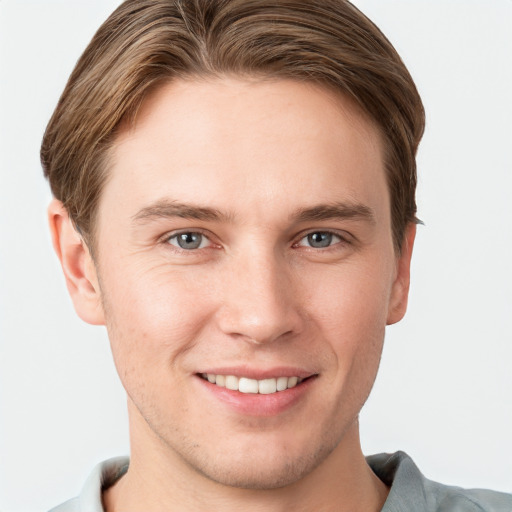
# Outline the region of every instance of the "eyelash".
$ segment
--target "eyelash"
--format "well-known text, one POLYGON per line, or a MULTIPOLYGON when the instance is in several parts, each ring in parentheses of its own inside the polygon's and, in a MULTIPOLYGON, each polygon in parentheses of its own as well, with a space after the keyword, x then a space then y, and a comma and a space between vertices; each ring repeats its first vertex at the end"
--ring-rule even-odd
MULTIPOLYGON (((325 252, 340 244, 344 246, 352 244, 347 235, 344 236, 338 232, 327 230, 313 230, 301 234, 297 241, 292 244, 293 248, 303 247, 308 250, 319 251, 325 252), (310 245, 300 244, 309 237, 318 234, 331 237, 329 245, 322 247, 314 247, 310 245), (333 244, 333 239, 337 239, 333 244)), ((166 234, 162 239, 162 242, 172 246, 175 251, 186 253, 192 253, 201 250, 210 248, 215 245, 211 240, 207 234, 200 230, 187 230, 170 234, 166 234), (177 240, 180 235, 198 235, 203 237, 199 247, 187 249, 179 246, 178 243, 174 244, 170 241, 174 239, 177 240), (201 248, 201 246, 205 240, 210 244, 201 248)))
POLYGON ((308 232, 301 235, 298 241, 293 244, 293 247, 304 247, 311 250, 319 250, 326 251, 336 246, 341 245, 346 245, 350 243, 347 236, 343 236, 338 232, 327 230, 314 230, 308 232), (330 236, 333 239, 338 239, 335 241, 331 240, 331 243, 325 247, 313 247, 310 245, 302 245, 301 242, 314 235, 318 235, 318 234, 330 236))
POLYGON ((212 247, 213 243, 209 237, 205 233, 200 230, 186 230, 174 233, 165 235, 162 240, 166 244, 170 245, 177 251, 187 253, 191 253, 202 249, 206 249, 212 247), (210 243, 207 247, 201 247, 190 249, 186 249, 178 246, 180 245, 171 244, 171 240, 175 239, 177 240, 180 235, 198 235, 202 237, 201 246, 205 239, 210 243))

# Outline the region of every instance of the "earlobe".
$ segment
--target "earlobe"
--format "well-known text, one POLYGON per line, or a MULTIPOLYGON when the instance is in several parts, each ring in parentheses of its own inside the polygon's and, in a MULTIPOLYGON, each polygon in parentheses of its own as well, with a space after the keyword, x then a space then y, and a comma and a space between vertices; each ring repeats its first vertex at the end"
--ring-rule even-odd
POLYGON ((389 325, 399 322, 404 316, 407 309, 408 298, 410 282, 410 266, 416 232, 416 224, 410 223, 406 229, 405 237, 401 253, 397 259, 396 275, 393 284, 389 304, 387 323, 389 325))
POLYGON ((88 323, 96 325, 104 325, 104 318, 100 290, 95 266, 89 250, 87 246, 78 233, 65 208, 60 201, 53 199, 48 208, 48 220, 54 249, 60 261, 68 289, 76 311, 80 318, 88 323))

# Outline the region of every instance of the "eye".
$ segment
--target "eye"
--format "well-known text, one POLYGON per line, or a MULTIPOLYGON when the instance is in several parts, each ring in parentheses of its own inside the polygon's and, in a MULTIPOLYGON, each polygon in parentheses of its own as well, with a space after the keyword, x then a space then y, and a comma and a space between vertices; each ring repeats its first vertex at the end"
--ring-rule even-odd
POLYGON ((192 250, 201 249, 209 246, 210 242, 206 236, 199 232, 182 232, 172 236, 167 239, 168 243, 181 249, 186 250, 192 250))
POLYGON ((343 241, 341 237, 333 233, 325 231, 318 231, 310 233, 299 241, 297 245, 321 249, 326 248, 343 241))

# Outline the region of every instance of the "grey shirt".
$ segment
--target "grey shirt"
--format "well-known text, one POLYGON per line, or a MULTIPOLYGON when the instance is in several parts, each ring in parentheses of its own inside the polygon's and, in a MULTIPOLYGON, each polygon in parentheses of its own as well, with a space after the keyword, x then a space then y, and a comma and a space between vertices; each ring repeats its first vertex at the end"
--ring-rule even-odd
MULTIPOLYGON (((408 455, 403 452, 393 454, 380 454, 367 457, 368 464, 376 474, 391 489, 381 512, 512 512, 512 495, 498 492, 480 489, 467 490, 457 487, 443 485, 426 479, 408 455)), ((129 460, 126 456, 109 460, 97 465, 86 482, 80 495, 55 508, 51 512, 104 512, 101 498, 102 490, 112 485, 127 472, 129 460)))

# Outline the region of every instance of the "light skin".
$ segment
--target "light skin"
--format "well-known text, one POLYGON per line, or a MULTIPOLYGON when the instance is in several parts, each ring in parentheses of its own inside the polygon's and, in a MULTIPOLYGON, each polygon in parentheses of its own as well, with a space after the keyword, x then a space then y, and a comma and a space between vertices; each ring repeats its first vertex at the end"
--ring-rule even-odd
POLYGON ((122 129, 112 152, 110 175, 100 198, 93 260, 58 200, 49 205, 49 218, 54 242, 77 313, 88 323, 106 324, 118 372, 127 392, 130 423, 131 461, 128 473, 103 495, 107 511, 163 510, 272 511, 378 511, 383 506, 388 491, 367 465, 360 447, 357 416, 373 385, 380 358, 386 325, 400 321, 406 310, 414 226, 408 226, 401 253, 394 250, 381 138, 375 126, 348 99, 323 88, 303 83, 222 78, 213 80, 177 81, 162 87, 145 101, 134 126, 122 129), (205 373, 258 379, 299 376, 305 380, 293 388, 267 395, 227 390, 204 380, 205 373))

